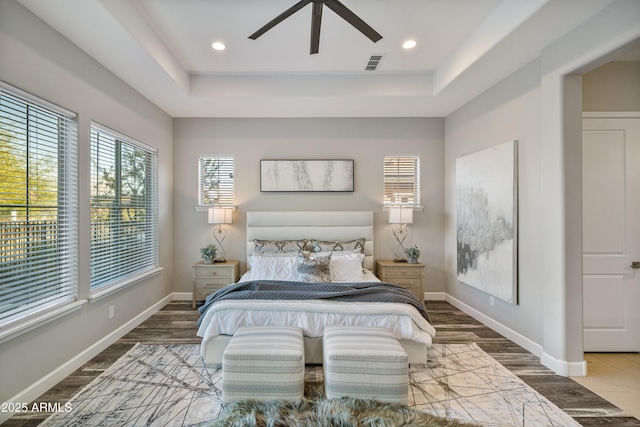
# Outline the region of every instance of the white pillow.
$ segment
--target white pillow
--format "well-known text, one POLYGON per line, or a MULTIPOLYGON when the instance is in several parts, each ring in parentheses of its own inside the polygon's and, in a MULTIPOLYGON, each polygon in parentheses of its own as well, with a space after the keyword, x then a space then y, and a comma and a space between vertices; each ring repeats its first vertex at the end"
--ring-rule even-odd
POLYGON ((262 258, 295 257, 297 256, 298 252, 255 252, 251 255, 250 255, 248 260, 250 269, 253 265, 253 259, 258 257, 262 258))
POLYGON ((291 253, 291 256, 266 256, 254 254, 249 257, 249 262, 251 266, 251 280, 278 280, 297 281, 296 267, 297 253, 291 253))
POLYGON ((332 282, 358 282, 363 280, 363 266, 364 254, 360 253, 353 253, 347 254, 345 253, 333 252, 330 263, 331 273, 331 278, 332 282))

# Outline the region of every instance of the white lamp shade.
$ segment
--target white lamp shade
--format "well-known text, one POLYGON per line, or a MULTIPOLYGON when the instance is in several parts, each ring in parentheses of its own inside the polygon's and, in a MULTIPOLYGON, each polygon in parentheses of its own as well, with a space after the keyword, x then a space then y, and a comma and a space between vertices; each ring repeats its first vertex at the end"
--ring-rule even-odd
POLYGON ((208 224, 232 224, 232 214, 233 210, 230 208, 218 207, 208 208, 208 224))
POLYGON ((390 207, 389 210, 389 224, 413 224, 413 208, 409 207, 390 207))

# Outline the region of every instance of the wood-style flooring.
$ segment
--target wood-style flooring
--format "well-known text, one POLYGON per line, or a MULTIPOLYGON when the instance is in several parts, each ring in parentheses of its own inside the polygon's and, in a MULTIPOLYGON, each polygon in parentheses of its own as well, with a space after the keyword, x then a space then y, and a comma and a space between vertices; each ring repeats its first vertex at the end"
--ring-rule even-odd
MULTIPOLYGON (((632 417, 623 416, 618 408, 571 379, 557 375, 539 363, 539 358, 485 326, 446 302, 440 301, 426 301, 433 324, 437 331, 435 343, 461 343, 476 342, 479 346, 520 378, 574 418, 584 426, 613 426, 617 427, 640 426, 640 421, 632 417)), ((172 302, 51 389, 38 398, 35 402, 55 403, 59 401, 62 405, 138 342, 149 344, 199 343, 201 339, 195 335, 198 311, 191 309, 191 302, 172 302)), ((7 427, 36 426, 50 414, 46 413, 29 413, 16 415, 2 425, 7 427)))

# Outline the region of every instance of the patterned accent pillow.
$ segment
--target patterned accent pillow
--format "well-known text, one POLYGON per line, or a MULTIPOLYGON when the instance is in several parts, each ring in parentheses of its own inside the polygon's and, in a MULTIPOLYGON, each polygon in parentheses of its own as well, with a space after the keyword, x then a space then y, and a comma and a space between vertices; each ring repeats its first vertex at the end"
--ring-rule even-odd
POLYGON ((297 267, 296 269, 299 281, 310 283, 323 282, 331 282, 331 270, 330 266, 331 258, 331 253, 327 256, 319 256, 311 257, 308 253, 300 252, 297 259, 297 267))
POLYGON ((309 240, 304 239, 300 240, 263 240, 255 239, 253 240, 255 247, 255 252, 266 253, 275 253, 294 252, 298 252, 304 250, 309 240))
POLYGON ((355 252, 364 253, 364 249, 366 238, 362 238, 349 241, 323 241, 311 239, 311 243, 313 252, 325 252, 350 251, 355 252))

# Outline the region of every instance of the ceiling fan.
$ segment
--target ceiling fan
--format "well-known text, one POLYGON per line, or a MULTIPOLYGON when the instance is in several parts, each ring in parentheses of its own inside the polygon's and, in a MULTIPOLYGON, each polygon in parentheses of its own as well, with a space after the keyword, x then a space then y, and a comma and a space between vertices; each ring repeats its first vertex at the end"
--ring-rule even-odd
POLYGON ((316 54, 319 52, 320 32, 323 8, 324 4, 375 43, 383 38, 381 35, 338 0, 301 0, 293 6, 282 13, 248 37, 255 40, 269 30, 310 3, 313 3, 310 50, 310 54, 316 54))

